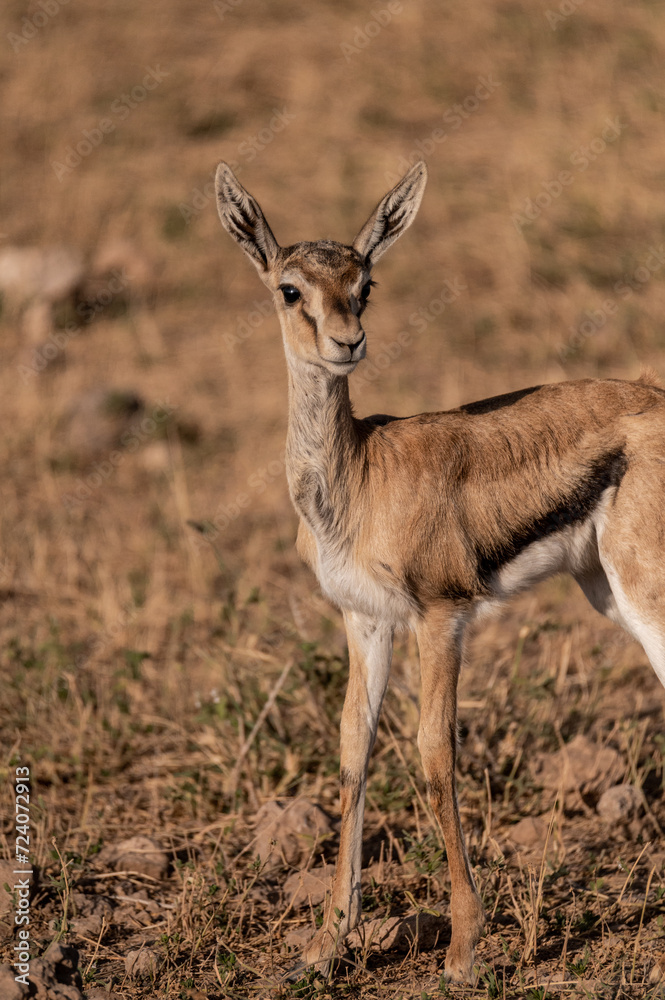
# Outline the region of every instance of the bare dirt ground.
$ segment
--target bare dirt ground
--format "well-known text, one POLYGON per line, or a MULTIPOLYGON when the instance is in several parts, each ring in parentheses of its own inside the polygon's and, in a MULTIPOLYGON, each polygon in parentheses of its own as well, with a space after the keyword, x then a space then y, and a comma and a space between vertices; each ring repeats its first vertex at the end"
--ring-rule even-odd
MULTIPOLYGON (((665 375, 665 175, 662 132, 665 85, 665 11, 661 2, 463 3, 227 0, 146 4, 8 0, 0 12, 0 284, 2 288, 0 398, 1 779, 0 960, 10 966, 29 928, 31 996, 62 998, 431 997, 656 997, 665 942, 665 696, 641 649, 589 609, 573 583, 556 579, 478 626, 467 650, 461 685, 460 798, 471 858, 489 917, 474 988, 445 987, 440 978, 449 931, 446 855, 427 807, 417 752, 418 662, 413 638, 402 635, 372 764, 365 829, 365 926, 333 980, 281 979, 320 918, 338 831, 338 728, 348 663, 341 621, 298 560, 283 467, 287 385, 278 326, 253 270, 219 226, 209 184, 218 158, 233 160, 283 243, 325 236, 349 241, 408 161, 425 155, 431 178, 418 221, 379 266, 368 319, 369 357, 351 381, 358 412, 416 413, 563 377, 636 376, 648 365, 665 375), (29 781, 30 924, 15 924, 26 906, 15 885, 18 769, 29 781)), ((0 969, 1 1000, 23 995, 10 970, 0 969)))

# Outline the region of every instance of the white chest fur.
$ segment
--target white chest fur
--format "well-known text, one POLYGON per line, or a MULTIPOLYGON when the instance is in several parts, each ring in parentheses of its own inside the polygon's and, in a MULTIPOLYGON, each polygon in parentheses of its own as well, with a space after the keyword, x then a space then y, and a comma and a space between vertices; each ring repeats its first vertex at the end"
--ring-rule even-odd
POLYGON ((330 601, 342 610, 357 611, 394 626, 409 626, 417 609, 410 595, 403 590, 378 563, 373 562, 371 558, 359 556, 351 542, 337 543, 311 533, 313 545, 310 554, 312 565, 324 594, 330 601))

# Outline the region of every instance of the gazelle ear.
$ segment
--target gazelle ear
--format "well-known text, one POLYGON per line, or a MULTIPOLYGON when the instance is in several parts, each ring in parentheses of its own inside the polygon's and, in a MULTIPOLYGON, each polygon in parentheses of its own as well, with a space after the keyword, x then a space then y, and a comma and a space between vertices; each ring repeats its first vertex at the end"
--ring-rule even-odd
POLYGON ((372 267, 388 248, 413 222, 421 202, 427 179, 427 169, 424 161, 418 161, 405 175, 391 191, 384 197, 363 227, 352 245, 366 260, 368 267, 372 267))
POLYGON ((273 264, 279 248, 274 236, 257 202, 242 186, 228 164, 222 161, 217 168, 215 182, 218 212, 223 226, 249 256, 263 277, 268 272, 273 264))

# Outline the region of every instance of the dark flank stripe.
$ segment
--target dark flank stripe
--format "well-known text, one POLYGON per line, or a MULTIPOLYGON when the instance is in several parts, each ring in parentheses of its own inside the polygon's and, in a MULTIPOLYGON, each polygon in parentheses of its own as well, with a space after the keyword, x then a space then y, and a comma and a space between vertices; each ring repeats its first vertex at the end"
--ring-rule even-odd
POLYGON ((545 513, 529 522, 520 525, 512 536, 491 547, 476 546, 475 552, 478 573, 484 592, 489 591, 489 578, 531 544, 585 519, 597 505, 606 488, 619 485, 627 467, 627 461, 622 449, 600 457, 592 464, 587 475, 570 494, 545 513))

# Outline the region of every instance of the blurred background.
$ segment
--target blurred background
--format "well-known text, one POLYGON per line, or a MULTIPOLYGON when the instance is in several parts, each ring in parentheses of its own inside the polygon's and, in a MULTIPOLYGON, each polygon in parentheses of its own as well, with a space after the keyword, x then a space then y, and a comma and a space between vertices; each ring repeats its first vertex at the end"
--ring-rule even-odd
MULTIPOLYGON (((0 335, 2 339, 0 468, 1 728, 5 771, 18 751, 32 761, 38 800, 37 861, 53 865, 51 837, 84 868, 95 847, 135 832, 165 833, 181 847, 196 838, 203 864, 231 861, 250 841, 254 816, 266 799, 303 795, 336 813, 337 729, 347 674, 341 617, 323 599, 294 552, 296 524, 285 482, 286 379, 279 328, 265 288, 218 222, 212 189, 215 165, 224 157, 261 204, 280 244, 326 237, 350 243, 378 200, 416 159, 426 159, 430 182, 413 228, 380 263, 367 319, 368 359, 350 380, 358 413, 431 411, 541 382, 589 376, 636 377, 647 365, 665 373, 664 6, 651 0, 632 5, 594 0, 476 2, 275 0, 93 4, 90 0, 7 0, 0 12, 0 335)), ((586 608, 573 585, 557 579, 519 601, 472 639, 462 686, 462 788, 475 863, 487 863, 487 791, 501 799, 507 824, 541 807, 526 763, 582 732, 614 747, 633 777, 651 775, 661 796, 662 764, 657 736, 664 700, 641 651, 586 608), (627 704, 642 736, 624 731, 627 704)), ((422 789, 416 750, 418 671, 413 639, 402 636, 370 791, 368 825, 376 837, 425 836, 411 787, 422 789)), ((168 990, 177 986, 178 948, 167 954, 168 990)), ((445 866, 438 865, 439 897, 447 891, 445 866)), ((198 952, 187 974, 198 984, 198 952)))

